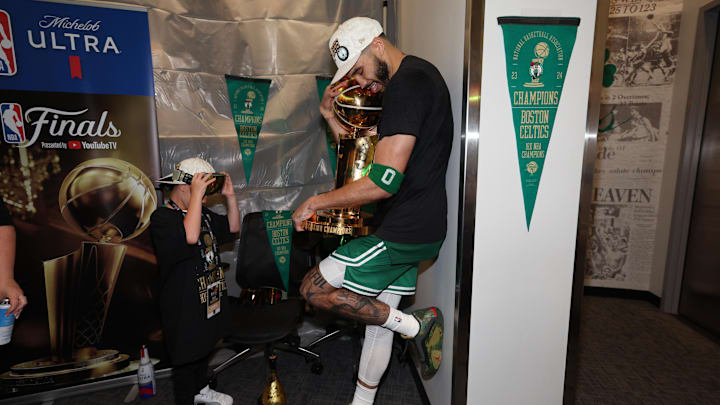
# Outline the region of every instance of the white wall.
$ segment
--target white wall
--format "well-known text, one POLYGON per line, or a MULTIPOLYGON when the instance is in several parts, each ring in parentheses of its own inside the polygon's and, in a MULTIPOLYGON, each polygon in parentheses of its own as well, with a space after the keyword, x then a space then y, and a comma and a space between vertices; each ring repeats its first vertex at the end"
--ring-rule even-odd
POLYGON ((465 12, 465 0, 398 0, 398 47, 406 53, 422 57, 435 65, 444 77, 450 93, 452 103, 455 128, 455 137, 447 175, 448 211, 448 226, 447 237, 435 264, 421 273, 418 280, 418 291, 413 309, 433 305, 439 306, 445 315, 445 326, 443 363, 438 373, 431 379, 425 381, 425 389, 432 404, 441 405, 450 404, 452 391, 453 325, 457 244, 457 230, 459 194, 460 128, 462 113, 462 90, 465 12))
POLYGON ((486 2, 482 75, 474 270, 471 317, 468 404, 562 404, 577 218, 596 8, 596 1, 558 0, 505 0, 486 2), (506 77, 505 57, 502 33, 496 17, 517 15, 577 17, 581 20, 553 130, 530 229, 526 228, 515 137, 506 77))

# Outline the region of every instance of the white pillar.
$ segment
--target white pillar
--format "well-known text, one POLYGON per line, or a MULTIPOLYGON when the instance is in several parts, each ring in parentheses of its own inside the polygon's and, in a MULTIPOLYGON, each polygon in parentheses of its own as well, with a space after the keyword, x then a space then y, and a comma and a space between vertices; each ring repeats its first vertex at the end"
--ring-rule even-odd
POLYGON ((595 23, 596 1, 558 0, 535 1, 527 0, 486 1, 483 51, 475 237, 474 275, 473 279, 467 404, 561 404, 562 400, 582 163, 595 23), (551 137, 530 227, 526 227, 515 136, 506 76, 505 54, 502 30, 497 21, 498 16, 542 16, 577 17, 581 19, 551 137))

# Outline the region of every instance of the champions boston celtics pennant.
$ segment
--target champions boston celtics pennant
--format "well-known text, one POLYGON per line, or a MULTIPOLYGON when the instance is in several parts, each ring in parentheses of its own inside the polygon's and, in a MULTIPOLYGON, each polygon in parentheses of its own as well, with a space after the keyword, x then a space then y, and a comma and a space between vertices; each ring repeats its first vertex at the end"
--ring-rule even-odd
MULTIPOLYGON (((326 140, 328 152, 329 160, 333 175, 335 175, 336 170, 337 158, 337 144, 331 131, 324 119, 323 120, 323 125, 325 129, 326 135, 326 140)), ((319 95, 319 98, 322 102, 323 95, 327 86, 330 84, 331 78, 322 76, 316 76, 317 87, 319 95)))
POLYGON ((276 264, 286 291, 289 287, 290 259, 293 228, 292 211, 263 211, 262 214, 271 248, 275 259, 276 264))
POLYGON ((234 123, 239 142, 246 179, 249 184, 254 156, 264 116, 271 80, 240 77, 225 75, 231 109, 234 123))
POLYGON ((580 19, 576 18, 542 17, 499 17, 498 21, 503 30, 505 47, 507 75, 517 147, 527 227, 529 231, 530 224, 555 118, 580 19))

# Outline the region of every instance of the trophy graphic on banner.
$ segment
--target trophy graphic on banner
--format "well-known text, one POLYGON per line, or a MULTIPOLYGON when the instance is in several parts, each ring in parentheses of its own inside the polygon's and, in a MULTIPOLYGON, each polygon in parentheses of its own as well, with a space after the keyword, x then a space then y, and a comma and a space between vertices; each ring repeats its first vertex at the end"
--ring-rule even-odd
POLYGON ((96 241, 84 241, 78 250, 62 257, 43 261, 51 348, 51 357, 17 364, 0 377, 6 384, 15 389, 70 382, 102 376, 125 367, 129 364, 129 356, 112 349, 98 349, 114 288, 128 247, 118 243, 136 237, 148 227, 150 217, 156 206, 156 196, 152 182, 140 169, 125 161, 113 158, 99 158, 82 162, 69 172, 62 183, 59 193, 59 206, 62 216, 69 226, 96 241))
MULTIPOLYGON (((368 135, 363 131, 373 127, 379 122, 382 110, 382 93, 376 93, 362 89, 355 81, 350 81, 347 88, 343 89, 333 102, 333 111, 348 132, 340 136, 338 147, 335 185, 336 189, 366 176, 370 170, 373 161, 378 138, 378 134, 368 135)), ((360 207, 349 207, 345 208, 318 211, 303 223, 304 229, 338 235, 361 236, 369 234, 370 230, 364 220, 360 207)))
POLYGON ((540 80, 544 70, 543 65, 544 59, 548 57, 550 48, 546 42, 540 42, 535 45, 533 50, 536 57, 537 58, 533 58, 530 64, 529 72, 531 79, 531 81, 523 84, 524 87, 543 87, 544 85, 540 80))

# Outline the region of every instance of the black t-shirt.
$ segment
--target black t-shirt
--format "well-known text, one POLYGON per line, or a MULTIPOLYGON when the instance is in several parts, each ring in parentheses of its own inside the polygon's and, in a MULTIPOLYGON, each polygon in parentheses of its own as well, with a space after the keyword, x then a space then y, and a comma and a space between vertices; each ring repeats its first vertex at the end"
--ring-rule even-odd
POLYGON ((378 127, 379 138, 401 134, 416 136, 416 141, 404 173, 405 177, 398 192, 393 196, 379 202, 377 215, 380 222, 376 235, 382 239, 393 242, 414 244, 436 242, 445 238, 447 226, 447 199, 445 185, 445 177, 452 144, 454 128, 449 93, 444 80, 436 68, 428 62, 415 56, 407 55, 402 61, 400 66, 387 85, 383 98, 383 111, 378 127))
MULTIPOLYGON (((207 304, 199 302, 197 275, 204 269, 199 245, 187 244, 182 212, 166 207, 160 207, 151 216, 150 229, 161 273, 161 287, 159 299, 165 343, 173 364, 178 365, 201 359, 211 352, 217 341, 230 333, 231 319, 231 310, 226 294, 221 299, 221 312, 207 320, 207 304)), ((210 226, 219 246, 233 239, 226 216, 216 214, 203 206, 203 213, 210 216, 210 226)))
POLYGON ((13 220, 11 215, 9 211, 5 205, 3 200, 1 196, 0 198, 0 226, 14 225, 13 224, 13 220))

